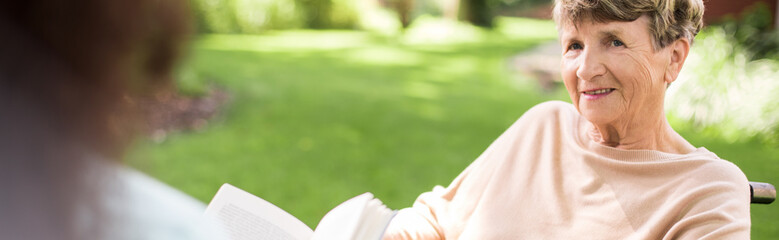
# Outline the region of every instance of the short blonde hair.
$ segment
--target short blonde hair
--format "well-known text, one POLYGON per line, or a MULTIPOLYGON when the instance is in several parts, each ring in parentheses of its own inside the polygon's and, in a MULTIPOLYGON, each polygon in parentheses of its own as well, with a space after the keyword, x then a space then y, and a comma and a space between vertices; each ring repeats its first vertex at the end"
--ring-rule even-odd
POLYGON ((661 49, 678 39, 685 36, 691 43, 703 25, 704 6, 702 0, 555 0, 553 16, 558 28, 566 24, 572 24, 577 27, 581 22, 589 20, 599 23, 614 21, 633 21, 644 15, 649 16, 649 26, 650 32, 653 37, 655 50, 661 49))

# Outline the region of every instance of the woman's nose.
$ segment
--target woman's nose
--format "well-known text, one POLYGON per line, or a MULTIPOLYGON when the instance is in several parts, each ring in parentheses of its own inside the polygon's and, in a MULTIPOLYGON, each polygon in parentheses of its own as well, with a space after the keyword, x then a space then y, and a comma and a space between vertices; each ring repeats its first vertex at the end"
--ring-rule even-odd
POLYGON ((599 76, 605 74, 606 69, 603 63, 601 55, 593 51, 589 51, 585 49, 580 57, 580 63, 576 72, 578 78, 585 81, 590 81, 599 76))

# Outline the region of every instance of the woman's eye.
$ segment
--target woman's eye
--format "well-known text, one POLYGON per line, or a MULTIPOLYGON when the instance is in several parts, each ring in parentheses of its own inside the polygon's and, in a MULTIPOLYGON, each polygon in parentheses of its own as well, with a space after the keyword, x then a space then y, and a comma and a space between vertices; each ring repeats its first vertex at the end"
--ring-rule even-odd
POLYGON ((624 46, 624 43, 618 40, 613 40, 612 43, 613 46, 617 47, 624 46))
POLYGON ((568 48, 570 50, 578 50, 583 49, 583 46, 581 44, 577 43, 575 43, 571 44, 568 48))

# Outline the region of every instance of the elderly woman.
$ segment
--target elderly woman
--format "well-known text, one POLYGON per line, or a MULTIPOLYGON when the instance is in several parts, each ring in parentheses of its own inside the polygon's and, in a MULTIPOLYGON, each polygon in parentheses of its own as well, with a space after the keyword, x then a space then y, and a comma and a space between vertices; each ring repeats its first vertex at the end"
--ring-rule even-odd
POLYGON ((663 112, 665 89, 678 77, 694 37, 701 27, 704 6, 701 0, 556 0, 554 12, 562 48, 562 76, 573 104, 558 102, 543 103, 529 110, 446 188, 438 187, 419 196, 413 207, 401 210, 389 226, 384 239, 750 239, 749 191, 747 179, 738 167, 704 148, 695 148, 671 128, 663 112))

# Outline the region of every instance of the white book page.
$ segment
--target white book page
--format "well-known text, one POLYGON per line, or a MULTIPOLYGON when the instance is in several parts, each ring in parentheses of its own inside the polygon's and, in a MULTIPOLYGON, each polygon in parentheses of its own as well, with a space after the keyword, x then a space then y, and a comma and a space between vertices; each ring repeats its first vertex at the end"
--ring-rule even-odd
POLYGON ((217 193, 209 204, 205 212, 205 216, 212 218, 216 222, 220 223, 225 231, 230 240, 310 240, 314 232, 306 225, 295 217, 267 201, 235 187, 229 184, 224 184, 217 193))
POLYGON ((312 240, 380 240, 390 220, 395 215, 395 211, 390 210, 370 193, 364 193, 342 203, 327 213, 318 224, 314 233, 312 240))
POLYGON ((391 220, 397 212, 388 208, 378 199, 372 198, 367 204, 361 216, 360 226, 352 239, 373 239, 380 240, 391 220))
POLYGON ((364 193, 346 201, 340 204, 328 212, 320 221, 317 226, 312 240, 352 240, 360 223, 361 216, 369 200, 373 198, 373 195, 369 193, 364 193))

